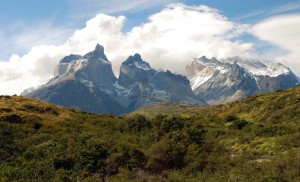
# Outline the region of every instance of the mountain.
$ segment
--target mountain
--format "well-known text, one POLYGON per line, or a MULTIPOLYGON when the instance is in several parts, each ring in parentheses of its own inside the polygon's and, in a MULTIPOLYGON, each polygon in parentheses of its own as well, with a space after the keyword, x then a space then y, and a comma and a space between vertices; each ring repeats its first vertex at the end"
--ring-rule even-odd
POLYGON ((36 90, 23 92, 23 96, 35 98, 68 107, 77 108, 86 111, 96 113, 106 113, 121 114, 133 111, 141 107, 149 105, 158 104, 164 102, 175 102, 184 103, 192 105, 207 105, 205 101, 195 95, 190 87, 189 80, 183 76, 174 74, 169 71, 157 71, 151 68, 148 62, 143 61, 139 53, 131 56, 121 64, 119 78, 116 78, 113 72, 111 63, 107 58, 104 52, 104 47, 98 44, 94 50, 83 56, 72 54, 63 58, 55 69, 54 74, 54 78, 47 83, 36 90))
POLYGON ((28 93, 22 94, 27 97, 35 98, 53 103, 59 105, 69 107, 76 108, 95 113, 111 113, 120 114, 124 112, 124 109, 118 102, 111 98, 109 94, 114 92, 114 88, 113 85, 117 79, 116 78, 112 71, 111 63, 109 62, 104 53, 104 48, 98 44, 95 49, 95 50, 83 56, 77 55, 70 55, 63 58, 55 69, 55 77, 46 84, 42 86, 38 89, 28 93))
POLYGON ((85 86, 91 90, 95 89, 99 89, 107 93, 114 92, 113 84, 117 79, 114 74, 112 70, 112 66, 110 61, 109 61, 104 53, 104 47, 98 44, 94 51, 90 52, 83 56, 77 55, 72 55, 67 56, 61 60, 59 65, 55 68, 55 77, 50 81, 52 85, 53 84, 66 80, 75 80, 79 81, 85 85, 85 86))
POLYGON ((253 96, 240 101, 222 105, 207 107, 201 107, 170 103, 153 106, 148 106, 128 115, 115 116, 110 114, 93 114, 65 108, 34 99, 17 96, 0 96, 0 181, 129 181, 300 181, 299 171, 300 145, 300 86, 290 89, 272 93, 253 96))
POLYGON ((203 56, 203 57, 194 60, 186 66, 186 74, 190 81, 192 89, 194 93, 204 99, 207 103, 215 105, 234 101, 242 99, 258 93, 264 93, 271 92, 282 89, 287 89, 293 87, 299 83, 297 76, 287 67, 279 63, 269 61, 252 59, 248 59, 236 57, 221 60, 217 60, 216 58, 209 59, 203 56))
POLYGON ((133 56, 131 56, 124 62, 123 62, 120 68, 120 73, 119 78, 115 85, 119 94, 123 100, 121 103, 126 103, 125 107, 129 109, 128 111, 132 111, 138 108, 148 105, 152 105, 167 102, 174 102, 185 103, 191 105, 207 105, 201 98, 197 98, 192 91, 189 84, 189 80, 185 77, 180 75, 176 75, 168 71, 157 71, 151 68, 149 64, 141 59, 141 57, 138 53, 133 56))

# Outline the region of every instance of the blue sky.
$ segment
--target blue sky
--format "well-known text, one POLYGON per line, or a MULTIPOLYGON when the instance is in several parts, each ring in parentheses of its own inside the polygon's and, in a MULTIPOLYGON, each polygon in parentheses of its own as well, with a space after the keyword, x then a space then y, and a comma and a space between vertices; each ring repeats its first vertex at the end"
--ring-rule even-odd
MULTIPOLYGON (((119 8, 118 3, 111 3, 107 0, 97 5, 101 0, 48 0, 44 1, 38 0, 11 0, 7 1, 3 0, 0 7, 0 19, 2 27, 2 31, 0 31, 0 38, 5 38, 7 44, 1 44, 0 47, 2 54, 0 54, 0 60, 7 60, 13 53, 24 54, 29 50, 31 46, 44 43, 60 43, 66 40, 67 36, 72 34, 72 32, 78 28, 83 27, 86 21, 94 16, 98 13, 103 13, 116 16, 123 15, 127 17, 127 21, 124 30, 128 30, 134 26, 146 21, 148 16, 162 9, 166 4, 171 3, 180 2, 189 5, 198 5, 203 4, 217 9, 230 20, 243 23, 255 23, 265 18, 277 14, 296 13, 300 12, 299 0, 212 0, 166 0, 165 3, 158 3, 153 6, 148 6, 149 4, 145 3, 141 5, 143 7, 133 7, 126 9, 119 8), (49 29, 57 27, 65 30, 64 34, 59 37, 53 37, 57 40, 50 40, 31 42, 25 45, 20 45, 12 40, 24 31, 29 29, 30 25, 36 26, 46 23, 49 29)), ((246 40, 257 41, 251 36, 244 36, 243 39, 246 40)), ((260 47, 263 49, 267 49, 269 45, 267 44, 260 47)), ((131 3, 129 0, 127 4, 131 3)), ((37 31, 36 33, 41 33, 37 31)))
POLYGON ((64 54, 74 53, 84 53, 91 49, 95 43, 105 44, 107 54, 112 60, 116 72, 122 59, 129 54, 140 52, 155 67, 166 67, 171 64, 166 60, 172 59, 178 66, 170 69, 181 73, 186 61, 194 57, 205 55, 217 57, 238 56, 258 57, 282 62, 291 68, 296 74, 300 75, 300 46, 300 0, 163 0, 141 0, 137 1, 125 0, 2 0, 0 8, 0 51, 0 85, 6 85, 12 88, 10 92, 19 92, 22 88, 17 87, 18 83, 23 83, 26 75, 32 84, 23 85, 26 87, 37 86, 52 76, 53 68, 64 54), (174 59, 172 51, 178 52, 174 59), (102 13, 109 16, 96 16, 102 13), (181 45, 174 45, 175 40, 181 45), (171 20, 167 17, 172 17, 176 20, 171 20), (178 4, 173 7, 169 4, 178 4), (169 31, 174 30, 175 34, 169 31), (113 45, 115 42, 118 46, 113 45), (153 44, 156 40, 157 44, 153 44), (121 54, 119 50, 123 50, 121 54))
MULTIPOLYGON (((84 18, 85 20, 98 13, 104 13, 112 15, 127 15, 130 17, 138 17, 147 18, 147 15, 159 10, 167 3, 162 3, 154 7, 143 7, 140 12, 138 7, 128 10, 112 11, 109 9, 102 8, 97 6, 93 7, 93 3, 84 7, 78 6, 78 1, 87 2, 83 0, 48 0, 44 1, 36 0, 11 0, 7 1, 3 0, 0 7, 0 15, 1 19, 6 21, 3 23, 11 23, 15 21, 23 21, 28 22, 53 18, 59 23, 66 23, 63 21, 72 20, 72 16, 76 16, 77 12, 87 15, 86 17, 82 17, 81 21, 75 22, 76 25, 84 22, 84 18)), ((299 0, 241 0, 178 0, 170 2, 181 2, 190 5, 196 5, 203 4, 218 9, 226 16, 231 19, 235 19, 239 21, 252 22, 270 15, 269 13, 271 13, 277 9, 279 11, 275 13, 299 12, 299 0)), ((130 20, 135 22, 135 18, 130 20)), ((136 22, 142 21, 140 20, 136 22)))
MULTIPOLYGON (((94 5, 96 1, 103 1, 101 0, 47 0, 43 1, 39 0, 2 0, 0 8, 0 19, 2 26, 4 29, 4 36, 8 38, 22 29, 22 24, 36 24, 46 22, 50 22, 55 25, 70 29, 70 31, 83 26, 87 20, 99 13, 103 13, 111 15, 123 15, 127 17, 127 23, 125 29, 129 29, 133 26, 146 21, 148 16, 162 9, 169 2, 181 2, 190 5, 196 5, 203 4, 219 10, 224 15, 230 19, 238 22, 247 23, 255 23, 269 16, 276 14, 291 13, 300 12, 299 0, 218 0, 178 0, 170 1, 166 0, 167 3, 160 3, 154 6, 138 8, 140 7, 133 7, 130 9, 118 10, 118 5, 111 5, 116 7, 114 8, 109 6, 107 9, 102 4, 98 5, 94 5), (86 6, 82 6, 82 2, 84 5, 86 1, 86 6)), ((7 58, 13 49, 8 49, 4 51, 4 55, 0 55, 0 58, 7 58)), ((105 2, 109 5, 109 0, 105 2)), ((22 51, 22 47, 18 50, 22 51)))

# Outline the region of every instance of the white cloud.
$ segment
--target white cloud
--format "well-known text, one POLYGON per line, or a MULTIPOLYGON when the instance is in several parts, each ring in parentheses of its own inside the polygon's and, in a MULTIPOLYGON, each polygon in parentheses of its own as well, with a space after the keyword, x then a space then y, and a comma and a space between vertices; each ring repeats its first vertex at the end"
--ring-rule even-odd
POLYGON ((7 94, 19 93, 26 88, 44 83, 52 76, 54 67, 63 56, 72 53, 78 53, 83 54, 93 49, 97 43, 104 45, 107 56, 112 61, 114 70, 117 74, 120 65, 128 56, 137 52, 155 68, 160 68, 169 69, 176 72, 182 73, 186 64, 190 62, 193 57, 198 57, 203 55, 212 56, 220 58, 234 56, 241 56, 250 55, 253 47, 252 43, 245 43, 238 41, 232 41, 232 38, 238 38, 249 26, 235 23, 230 21, 215 9, 205 6, 188 6, 181 4, 174 4, 149 17, 148 22, 132 28, 132 30, 125 32, 121 32, 126 20, 125 16, 114 17, 100 14, 88 21, 85 28, 75 31, 65 44, 58 46, 39 46, 33 47, 29 53, 22 57, 15 55, 11 58, 9 62, 0 62, 0 74, 5 76, 0 77, 0 94, 7 94))
POLYGON ((49 80, 53 75, 53 69, 57 63, 59 59, 68 52, 66 48, 62 46, 42 46, 36 46, 32 48, 30 52, 22 57, 13 54, 8 62, 0 62, 0 76, 1 74, 0 83, 0 94, 19 94, 25 89, 31 87, 35 87, 49 80))
POLYGON ((249 54, 249 50, 253 47, 251 43, 243 43, 236 41, 234 42, 229 39, 238 36, 249 27, 246 25, 240 25, 229 21, 216 10, 205 6, 186 6, 182 4, 173 4, 160 12, 149 17, 149 21, 147 23, 134 27, 130 32, 122 33, 121 30, 125 22, 125 18, 121 16, 119 17, 114 17, 103 15, 99 15, 89 21, 84 29, 78 31, 74 34, 69 43, 72 48, 75 44, 77 50, 85 50, 79 53, 87 52, 93 48, 98 41, 105 46, 107 55, 113 63, 114 71, 117 72, 122 61, 124 61, 128 56, 137 52, 141 54, 145 60, 149 61, 153 67, 158 68, 170 69, 177 72, 182 73, 186 64, 191 58, 206 55, 210 57, 214 56, 219 58, 236 55, 236 56, 249 54))
POLYGON ((300 51, 299 53, 300 47, 300 14, 291 14, 293 15, 276 16, 265 20, 253 26, 252 31, 253 35, 254 35, 260 39, 268 42, 279 47, 280 48, 289 52, 288 55, 283 56, 277 59, 290 66, 293 70, 293 71, 299 75, 300 73, 299 66, 300 68, 300 51))

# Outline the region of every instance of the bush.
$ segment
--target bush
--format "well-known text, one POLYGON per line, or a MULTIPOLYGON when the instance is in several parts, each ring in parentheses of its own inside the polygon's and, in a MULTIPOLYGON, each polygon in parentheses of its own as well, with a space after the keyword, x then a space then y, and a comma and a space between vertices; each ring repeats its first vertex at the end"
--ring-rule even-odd
POLYGON ((170 140, 171 139, 165 138, 159 142, 155 144, 149 148, 148 153, 148 158, 147 169, 153 172, 160 173, 164 171, 164 170, 175 169, 180 169, 185 166, 184 165, 184 157, 186 152, 186 148, 180 143, 175 143, 170 140))
POLYGON ((152 127, 152 125, 150 121, 146 119, 146 117, 142 115, 138 114, 139 115, 136 115, 128 119, 127 121, 129 129, 134 131, 136 132, 140 132, 144 129, 148 129, 152 127))
POLYGON ((228 123, 229 122, 235 121, 239 119, 237 116, 231 115, 229 115, 225 117, 225 119, 228 123))
POLYGON ((103 175, 105 174, 105 160, 107 159, 108 155, 109 154, 107 150, 102 144, 97 142, 98 141, 88 141, 87 145, 82 149, 80 156, 80 163, 83 168, 87 171, 94 173, 99 173, 103 175))
POLYGON ((169 117, 162 120, 161 123, 161 131, 164 133, 168 133, 172 131, 176 131, 181 130, 184 126, 184 122, 182 118, 175 116, 171 117, 169 117))
POLYGON ((5 121, 11 123, 17 124, 21 124, 24 123, 24 122, 20 116, 16 114, 10 114, 12 115, 2 116, 0 119, 0 121, 5 121))
POLYGON ((203 143, 204 137, 204 136, 207 131, 205 131, 202 125, 198 123, 197 123, 192 125, 188 127, 187 127, 186 131, 188 135, 189 141, 190 139, 191 143, 194 143, 200 145, 203 143))
POLYGON ((58 170, 59 169, 71 170, 74 166, 74 162, 72 158, 62 158, 58 159, 55 159, 53 163, 54 168, 58 170))
POLYGON ((232 128, 242 130, 245 126, 249 124, 249 122, 245 120, 236 120, 238 121, 234 121, 231 126, 232 128))

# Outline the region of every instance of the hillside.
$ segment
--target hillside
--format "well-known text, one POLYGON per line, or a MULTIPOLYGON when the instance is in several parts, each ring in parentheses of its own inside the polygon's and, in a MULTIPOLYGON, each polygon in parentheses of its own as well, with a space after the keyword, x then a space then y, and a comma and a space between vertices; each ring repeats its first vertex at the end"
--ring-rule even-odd
POLYGON ((265 123, 276 124, 276 122, 280 123, 282 122, 291 124, 299 122, 300 116, 300 85, 293 88, 283 91, 284 90, 279 90, 273 93, 257 95, 247 98, 241 101, 238 101, 227 104, 215 106, 207 107, 192 107, 182 104, 174 104, 170 103, 153 106, 145 107, 133 113, 143 114, 148 116, 152 116, 156 114, 177 114, 202 117, 207 117, 213 115, 222 117, 228 115, 235 115, 241 118, 246 119, 253 122, 260 123, 265 123))
POLYGON ((147 107, 129 115, 119 116, 107 115, 97 115, 63 108, 36 100, 13 96, 1 96, 0 101, 0 181, 165 181, 300 181, 300 86, 292 89, 251 97, 244 100, 225 105, 210 107, 191 107, 184 105, 169 104, 147 107))

